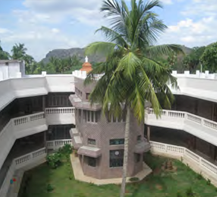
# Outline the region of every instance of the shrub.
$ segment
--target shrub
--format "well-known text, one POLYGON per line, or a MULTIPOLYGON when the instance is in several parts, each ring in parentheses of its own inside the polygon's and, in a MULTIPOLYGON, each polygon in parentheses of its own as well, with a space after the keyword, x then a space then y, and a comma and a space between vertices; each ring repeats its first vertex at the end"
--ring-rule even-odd
POLYGON ((129 179, 129 181, 134 182, 139 181, 139 178, 137 177, 133 177, 129 179))
POLYGON ((47 155, 46 160, 47 158, 48 165, 53 169, 55 169, 61 165, 61 154, 59 153, 55 153, 47 155))
POLYGON ((182 197, 182 194, 179 192, 178 191, 176 196, 178 197, 182 197))
POLYGON ((68 180, 72 180, 73 179, 73 175, 71 173, 68 178, 70 179, 68 180))
POLYGON ((54 186, 53 188, 51 184, 47 184, 46 190, 48 191, 46 192, 50 192, 54 190, 54 186))
POLYGON ((193 197, 194 195, 194 193, 191 187, 187 189, 186 192, 187 197, 193 197))
POLYGON ((198 180, 202 180, 203 178, 204 177, 200 174, 197 174, 197 178, 198 180))
POLYGON ((66 156, 70 155, 72 153, 73 147, 69 144, 65 144, 63 147, 59 148, 58 152, 63 155, 66 156))
POLYGON ((209 179, 207 179, 207 185, 211 185, 211 180, 209 179))

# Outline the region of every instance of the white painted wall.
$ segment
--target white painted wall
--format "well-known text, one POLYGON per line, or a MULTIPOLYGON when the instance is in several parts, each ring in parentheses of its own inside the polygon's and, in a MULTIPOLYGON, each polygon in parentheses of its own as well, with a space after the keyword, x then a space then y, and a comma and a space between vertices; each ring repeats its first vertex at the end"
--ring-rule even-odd
POLYGON ((163 110, 162 116, 157 119, 155 115, 152 110, 149 110, 149 113, 147 110, 145 114, 145 119, 144 121, 146 125, 161 127, 174 129, 183 130, 195 136, 212 144, 216 146, 217 146, 217 123, 213 121, 185 112, 176 111, 168 110, 163 110))
POLYGON ((0 80, 5 80, 11 78, 17 78, 17 73, 21 73, 21 76, 24 76, 25 74, 25 63, 20 61, 12 60, 7 60, 9 61, 5 60, 7 61, 0 61, 0 74, 1 72, 0 80))
MULTIPOLYGON (((47 108, 45 109, 45 113, 43 112, 33 114, 16 118, 11 119, 8 124, 4 127, 2 131, 0 131, 0 168, 1 168, 14 143, 16 139, 42 132, 47 130, 48 129, 48 125, 65 124, 75 124, 75 122, 74 107, 69 107, 65 108, 47 108)), ((61 145, 62 144, 57 142, 58 143, 54 146, 61 145)))

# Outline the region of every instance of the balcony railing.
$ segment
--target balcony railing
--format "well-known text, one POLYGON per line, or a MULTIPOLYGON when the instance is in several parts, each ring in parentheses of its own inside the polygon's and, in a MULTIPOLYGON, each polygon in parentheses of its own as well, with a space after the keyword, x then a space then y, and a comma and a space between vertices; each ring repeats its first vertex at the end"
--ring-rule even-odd
POLYGON ((147 125, 163 127, 182 130, 183 129, 187 132, 188 132, 202 139, 204 139, 205 135, 207 136, 206 141, 207 141, 217 146, 217 122, 215 122, 187 112, 178 111, 166 110, 162 110, 161 116, 157 119, 153 111, 153 109, 148 109, 150 110, 146 110, 145 122, 147 125), (195 130, 196 128, 198 132, 193 131, 195 130))
POLYGON ((14 143, 16 139, 17 139, 30 135, 41 132, 47 130, 47 126, 45 118, 44 112, 40 112, 40 113, 33 114, 16 118, 11 119, 8 123, 3 129, 0 133, 0 148, 1 152, 0 157, 0 167, 1 167, 10 150, 14 143))
POLYGON ((59 140, 47 141, 46 143, 47 149, 56 150, 65 145, 65 144, 69 144, 72 145, 72 140, 70 139, 61 139, 63 140, 59 140))
POLYGON ((59 107, 55 108, 47 108, 46 107, 45 112, 46 116, 48 114, 66 114, 70 113, 71 114, 75 113, 75 108, 73 107, 59 107))
POLYGON ((1 152, 0 157, 0 168, 8 154, 16 139, 37 133, 47 130, 48 125, 61 124, 75 124, 75 111, 74 107, 64 107, 62 108, 47 108, 45 109, 45 113, 43 112, 33 114, 16 118, 11 119, 6 125, 0 132, 0 148, 1 152))
POLYGON ((217 186, 217 166, 201 157, 195 153, 184 147, 167 144, 156 142, 151 141, 151 152, 155 154, 174 158, 179 159, 183 162, 188 164, 192 169, 198 173, 201 173, 204 177, 205 178, 210 179, 215 186, 217 186))
POLYGON ((48 125, 65 124, 75 124, 75 108, 73 107, 58 107, 56 108, 46 108, 45 110, 46 120, 48 125))
POLYGON ((46 157, 46 153, 45 148, 43 148, 38 150, 22 156, 14 159, 12 162, 10 167, 7 173, 3 183, 0 189, 0 196, 2 197, 6 197, 9 190, 9 189, 13 189, 12 186, 13 188, 15 183, 16 185, 16 181, 13 185, 11 185, 10 180, 14 178, 15 171, 21 169, 21 168, 25 170, 25 167, 29 165, 33 165, 36 164, 41 161, 46 157))

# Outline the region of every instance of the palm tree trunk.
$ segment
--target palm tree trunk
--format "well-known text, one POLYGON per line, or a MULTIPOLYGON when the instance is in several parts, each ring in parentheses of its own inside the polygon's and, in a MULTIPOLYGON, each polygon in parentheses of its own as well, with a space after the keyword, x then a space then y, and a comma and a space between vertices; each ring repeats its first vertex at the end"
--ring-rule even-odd
POLYGON ((126 182, 127 172, 128 156, 128 151, 129 147, 128 144, 129 140, 130 126, 130 107, 128 104, 127 109, 126 123, 125 128, 124 149, 124 155, 123 166, 122 183, 121 188, 120 197, 124 197, 125 195, 125 190, 126 182))

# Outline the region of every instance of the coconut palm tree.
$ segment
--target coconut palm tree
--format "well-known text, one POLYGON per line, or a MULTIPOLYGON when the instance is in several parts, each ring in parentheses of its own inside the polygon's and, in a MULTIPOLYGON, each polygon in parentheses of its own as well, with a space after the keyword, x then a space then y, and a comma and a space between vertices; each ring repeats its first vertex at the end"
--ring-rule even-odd
POLYGON ((12 59, 17 60, 24 60, 24 58, 26 54, 27 48, 26 49, 24 44, 22 44, 18 43, 20 44, 15 44, 12 48, 11 53, 12 51, 12 59))
POLYGON ((132 0, 129 7, 124 0, 120 1, 116 0, 105 0, 100 10, 105 13, 105 17, 111 22, 110 27, 103 26, 97 30, 103 33, 107 37, 108 42, 94 42, 87 46, 86 54, 101 53, 106 55, 106 61, 95 68, 88 75, 85 81, 85 84, 89 83, 95 79, 95 74, 105 73, 97 83, 89 98, 91 103, 98 102, 102 104, 102 110, 104 113, 118 117, 122 114, 125 108, 127 112, 126 118, 123 172, 122 183, 120 196, 123 197, 125 193, 125 188, 127 172, 128 152, 128 146, 130 127, 130 113, 132 112, 140 124, 144 119, 144 114, 145 100, 149 101, 152 105, 155 114, 159 117, 161 110, 161 106, 158 99, 163 99, 163 104, 170 107, 173 96, 168 86, 169 82, 173 86, 177 86, 176 80, 171 74, 169 69, 163 66, 160 62, 156 60, 156 57, 163 56, 172 52, 183 52, 178 45, 164 45, 154 46, 159 35, 167 28, 162 21, 158 19, 158 15, 151 10, 156 7, 162 8, 161 3, 157 0, 144 2, 143 0, 132 0))

